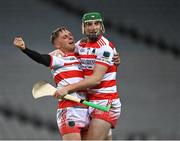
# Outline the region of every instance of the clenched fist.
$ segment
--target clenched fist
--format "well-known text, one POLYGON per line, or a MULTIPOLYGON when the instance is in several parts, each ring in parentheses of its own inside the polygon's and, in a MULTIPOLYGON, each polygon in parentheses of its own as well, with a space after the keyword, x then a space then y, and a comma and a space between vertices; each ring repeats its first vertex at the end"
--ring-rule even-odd
POLYGON ((14 43, 14 46, 20 49, 25 49, 25 43, 21 37, 16 37, 14 40, 13 45, 14 43))

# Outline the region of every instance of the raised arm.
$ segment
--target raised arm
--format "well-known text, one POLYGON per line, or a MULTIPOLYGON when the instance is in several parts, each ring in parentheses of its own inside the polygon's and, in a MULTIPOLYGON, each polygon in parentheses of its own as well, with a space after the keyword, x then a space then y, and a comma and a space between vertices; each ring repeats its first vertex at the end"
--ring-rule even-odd
POLYGON ((14 43, 14 46, 22 50, 22 52, 26 54, 28 56, 33 60, 37 62, 38 63, 42 64, 48 67, 50 66, 51 62, 51 56, 47 54, 41 54, 35 51, 28 49, 25 44, 24 40, 20 37, 16 37, 14 40, 13 45, 14 43))

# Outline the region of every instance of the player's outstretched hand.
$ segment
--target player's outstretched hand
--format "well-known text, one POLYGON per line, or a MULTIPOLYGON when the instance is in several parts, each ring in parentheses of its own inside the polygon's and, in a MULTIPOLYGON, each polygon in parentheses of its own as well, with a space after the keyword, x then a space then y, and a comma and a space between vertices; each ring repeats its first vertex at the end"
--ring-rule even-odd
POLYGON ((14 46, 20 49, 25 49, 25 43, 21 37, 15 37, 13 42, 14 46))

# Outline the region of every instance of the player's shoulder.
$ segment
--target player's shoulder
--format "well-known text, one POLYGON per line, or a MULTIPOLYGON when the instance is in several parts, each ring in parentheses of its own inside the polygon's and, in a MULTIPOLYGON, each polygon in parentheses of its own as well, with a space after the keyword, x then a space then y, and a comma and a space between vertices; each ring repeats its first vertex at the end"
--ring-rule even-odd
POLYGON ((113 49, 114 48, 114 44, 108 39, 106 37, 102 36, 99 41, 101 44, 107 47, 109 47, 113 49))
POLYGON ((103 36, 102 36, 98 42, 100 43, 98 44, 102 44, 102 47, 110 48, 114 49, 115 47, 113 43, 103 36))
POLYGON ((49 53, 50 56, 61 57, 62 57, 62 55, 59 49, 57 49, 49 53))

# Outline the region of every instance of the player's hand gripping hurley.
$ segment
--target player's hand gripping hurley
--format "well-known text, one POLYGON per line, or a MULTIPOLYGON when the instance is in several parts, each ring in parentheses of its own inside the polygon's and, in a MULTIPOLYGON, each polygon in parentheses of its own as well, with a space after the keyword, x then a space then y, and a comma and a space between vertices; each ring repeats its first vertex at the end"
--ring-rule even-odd
MULTIPOLYGON (((35 83, 32 90, 32 94, 35 99, 46 96, 54 96, 57 89, 58 88, 56 88, 50 84, 44 81, 40 81, 36 83, 35 83)), ((64 96, 63 99, 69 100, 80 103, 84 104, 84 105, 92 107, 98 109, 102 111, 109 111, 110 107, 110 106, 109 104, 106 108, 106 106, 102 106, 88 101, 72 96, 68 94, 64 96)))

